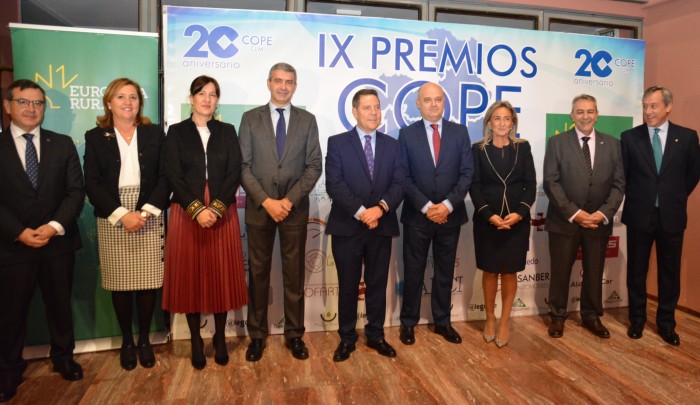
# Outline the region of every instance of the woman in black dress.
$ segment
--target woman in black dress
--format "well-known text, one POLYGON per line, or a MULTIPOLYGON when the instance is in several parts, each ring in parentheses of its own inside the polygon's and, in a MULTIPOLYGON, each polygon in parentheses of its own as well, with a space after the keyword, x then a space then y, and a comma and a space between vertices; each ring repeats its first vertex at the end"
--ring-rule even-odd
POLYGON ((483 139, 472 146, 475 170, 470 195, 475 208, 473 227, 477 268, 483 271, 482 279, 487 321, 482 335, 486 343, 494 341, 499 348, 507 344, 509 336, 509 318, 517 287, 517 272, 524 270, 529 243, 530 225, 530 208, 536 197, 536 173, 529 143, 523 139, 516 137, 518 117, 512 105, 506 101, 498 101, 490 106, 486 112, 483 139), (499 274, 501 278, 502 311, 500 325, 496 326, 495 305, 499 274))

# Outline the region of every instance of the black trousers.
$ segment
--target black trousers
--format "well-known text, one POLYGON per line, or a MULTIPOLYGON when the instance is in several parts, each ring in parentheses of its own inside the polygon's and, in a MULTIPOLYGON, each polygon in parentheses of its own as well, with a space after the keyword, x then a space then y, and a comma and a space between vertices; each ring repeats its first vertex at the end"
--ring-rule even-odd
POLYGON ((28 310, 37 284, 40 290, 45 307, 46 319, 50 336, 50 356, 53 362, 58 362, 72 358, 75 345, 71 299, 75 256, 73 251, 62 255, 50 258, 38 258, 29 262, 7 265, 0 265, 0 333, 0 378, 6 381, 15 376, 22 370, 24 362, 22 355, 26 334, 28 310))
POLYGON ((450 325, 451 295, 454 277, 454 270, 456 253, 461 227, 444 228, 436 224, 425 227, 420 227, 404 225, 403 246, 404 276, 403 299, 400 317, 401 324, 405 326, 415 326, 420 319, 421 296, 423 292, 425 273, 429 249, 432 243, 432 253, 434 272, 430 291, 431 299, 431 308, 434 324, 440 326, 450 325))
POLYGON ((581 289, 580 314, 583 319, 590 319, 603 315, 602 294, 602 280, 605 258, 609 235, 589 235, 582 233, 575 235, 568 235, 549 232, 550 268, 550 281, 548 302, 550 310, 550 317, 557 319, 566 319, 568 312, 568 305, 569 285, 572 267, 575 261, 578 248, 581 247, 582 255, 583 279, 581 289))
POLYGON ((365 294, 366 313, 368 322, 365 328, 365 334, 368 340, 379 340, 384 338, 384 324, 386 312, 386 294, 388 274, 391 255, 391 246, 392 238, 388 236, 380 236, 368 229, 358 234, 351 236, 332 236, 332 250, 338 274, 339 292, 338 308, 339 326, 338 332, 343 342, 355 343, 359 337, 356 332, 359 284, 364 270, 365 294))
POLYGON ((306 241, 306 223, 300 224, 289 224, 283 222, 270 226, 260 226, 248 225, 249 279, 248 284, 249 296, 247 322, 248 332, 251 338, 264 338, 269 334, 268 311, 272 257, 275 237, 277 230, 279 230, 281 259, 282 263, 284 312, 285 319, 284 332, 287 339, 303 336, 305 330, 304 323, 304 294, 305 268, 304 262, 306 241))
POLYGON ((627 226, 627 284, 629 300, 629 319, 631 323, 645 323, 647 319, 646 312, 647 293, 646 282, 652 245, 656 241, 658 295, 659 303, 656 317, 657 327, 662 328, 672 328, 676 327, 675 316, 675 311, 680 295, 680 272, 684 231, 673 233, 665 232, 662 228, 658 209, 656 209, 652 221, 653 230, 645 232, 627 226))

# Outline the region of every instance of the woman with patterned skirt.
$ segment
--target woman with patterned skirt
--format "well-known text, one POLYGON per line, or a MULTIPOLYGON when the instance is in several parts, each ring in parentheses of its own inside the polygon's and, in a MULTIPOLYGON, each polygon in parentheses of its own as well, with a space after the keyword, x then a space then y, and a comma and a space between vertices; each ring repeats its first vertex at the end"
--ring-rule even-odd
POLYGON ((229 359, 224 338, 227 312, 247 304, 247 289, 245 280, 239 223, 236 207, 236 193, 240 183, 241 169, 241 153, 234 125, 221 122, 213 118, 219 102, 220 88, 216 80, 207 76, 199 76, 192 82, 190 89, 191 117, 170 127, 166 140, 166 173, 173 192, 166 254, 163 308, 171 313, 185 313, 191 336, 192 364, 195 369, 204 369, 206 362, 200 330, 200 313, 213 313, 215 322, 214 346, 216 364, 226 365, 229 359))
POLYGON ((156 291, 163 284, 165 231, 163 218, 170 192, 163 170, 164 132, 143 115, 143 96, 139 84, 127 78, 113 80, 104 92, 103 103, 105 114, 97 118, 97 127, 85 133, 86 145, 84 160, 85 189, 97 218, 98 246, 103 288, 112 292, 112 300, 122 335, 120 363, 125 370, 132 370, 136 365, 136 351, 132 331, 133 300, 135 296, 139 329, 138 346, 138 359, 143 367, 150 368, 155 364, 155 357, 150 344, 149 333, 156 300, 156 291))

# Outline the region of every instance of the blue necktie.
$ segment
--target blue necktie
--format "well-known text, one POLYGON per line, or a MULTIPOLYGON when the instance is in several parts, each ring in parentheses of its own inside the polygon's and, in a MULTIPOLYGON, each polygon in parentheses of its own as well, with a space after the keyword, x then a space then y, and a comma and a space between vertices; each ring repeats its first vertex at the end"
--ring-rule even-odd
POLYGON ((371 136, 369 135, 365 135, 364 153, 367 160, 368 166, 369 168, 370 178, 373 178, 374 164, 374 160, 372 148, 371 143, 371 136))
POLYGON ((285 142, 286 138, 286 124, 284 116, 284 108, 277 108, 276 111, 280 114, 279 118, 277 122, 276 131, 276 142, 278 154, 278 158, 281 160, 285 142))
POLYGON ((26 172, 28 176, 30 181, 36 190, 38 185, 39 171, 39 165, 38 156, 33 140, 34 135, 28 133, 22 135, 26 140, 25 162, 26 168, 26 172))
POLYGON ((659 128, 654 128, 654 131, 652 139, 652 146, 657 172, 658 174, 660 171, 663 153, 661 141, 659 134, 660 130, 659 128))

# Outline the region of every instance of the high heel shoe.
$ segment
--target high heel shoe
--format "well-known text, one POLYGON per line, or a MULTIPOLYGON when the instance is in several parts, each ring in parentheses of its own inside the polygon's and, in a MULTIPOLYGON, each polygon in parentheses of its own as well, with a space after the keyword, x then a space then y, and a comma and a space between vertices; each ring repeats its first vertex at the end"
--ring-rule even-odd
POLYGON ((213 337, 213 343, 215 351, 215 362, 221 366, 225 366, 229 361, 229 357, 226 346, 225 335, 220 335, 215 333, 213 337))
POLYGON ((191 362, 193 367, 198 370, 202 370, 206 365, 206 360, 204 352, 204 344, 203 339, 199 336, 191 338, 192 353, 192 357, 191 362))
POLYGON ((148 341, 144 343, 139 343, 138 348, 138 356, 140 364, 145 368, 152 368, 155 364, 155 356, 152 347, 148 341))
MULTIPOLYGON (((483 338, 486 343, 491 343, 495 338, 495 331, 492 333, 488 333, 486 330, 486 325, 485 323, 483 334, 483 338)), ((495 319, 494 321, 494 330, 495 328, 495 319)), ((486 322, 488 325, 488 320, 486 322)))
POLYGON ((502 348, 508 344, 508 339, 503 340, 497 339, 495 339, 495 343, 498 348, 502 348))
POLYGON ((123 369, 129 371, 133 370, 136 366, 136 361, 137 363, 135 348, 133 344, 123 344, 120 350, 120 364, 123 369))

